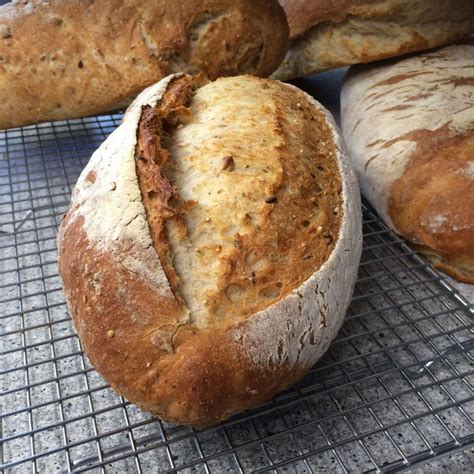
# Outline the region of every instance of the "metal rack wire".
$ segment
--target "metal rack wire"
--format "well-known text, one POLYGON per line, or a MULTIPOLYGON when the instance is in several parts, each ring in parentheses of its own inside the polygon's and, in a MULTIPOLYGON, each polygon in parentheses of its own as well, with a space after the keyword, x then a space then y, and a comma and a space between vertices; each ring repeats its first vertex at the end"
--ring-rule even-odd
POLYGON ((265 404, 238 416, 217 427, 199 431, 160 422, 115 395, 89 364, 71 325, 57 272, 55 233, 76 178, 96 147, 119 123, 120 115, 68 121, 0 132, 0 356, 2 468, 9 472, 81 472, 86 470, 118 472, 146 472, 186 470, 195 472, 248 471, 333 472, 370 471, 393 472, 473 446, 474 371, 473 367, 472 308, 424 261, 384 226, 371 209, 364 205, 364 251, 354 298, 342 329, 326 355, 299 384, 265 404))

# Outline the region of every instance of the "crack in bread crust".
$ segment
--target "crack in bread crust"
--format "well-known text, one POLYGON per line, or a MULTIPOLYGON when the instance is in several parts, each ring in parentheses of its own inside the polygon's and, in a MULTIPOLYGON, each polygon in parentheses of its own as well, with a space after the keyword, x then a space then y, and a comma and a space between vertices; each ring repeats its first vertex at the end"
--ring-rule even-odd
MULTIPOLYGON (((154 107, 148 106, 143 108, 138 126, 135 159, 137 176, 148 223, 154 246, 162 264, 172 290, 177 298, 183 303, 177 289, 180 280, 173 267, 171 251, 166 236, 166 222, 171 219, 179 219, 181 215, 172 202, 179 199, 179 193, 169 180, 163 171, 165 164, 170 158, 165 143, 168 134, 171 130, 190 118, 191 114, 188 107, 195 90, 199 84, 205 84, 204 80, 200 77, 180 76, 170 82, 166 92, 154 107)), ((186 232, 183 226, 181 231, 186 232)))

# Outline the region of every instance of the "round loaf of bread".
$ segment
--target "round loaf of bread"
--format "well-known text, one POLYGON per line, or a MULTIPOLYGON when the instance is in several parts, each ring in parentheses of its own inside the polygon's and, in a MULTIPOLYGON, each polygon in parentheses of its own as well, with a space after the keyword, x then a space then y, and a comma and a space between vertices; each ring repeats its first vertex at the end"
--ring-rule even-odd
POLYGON ((116 391, 149 412, 167 420, 199 427, 216 424, 232 414, 258 404, 295 383, 323 355, 340 327, 353 291, 361 249, 361 216, 359 190, 341 143, 340 135, 329 113, 311 97, 292 86, 246 75, 207 82, 198 76, 172 75, 144 91, 128 109, 121 124, 95 153, 78 180, 69 209, 61 225, 58 238, 60 272, 71 315, 84 348, 94 366, 116 391))

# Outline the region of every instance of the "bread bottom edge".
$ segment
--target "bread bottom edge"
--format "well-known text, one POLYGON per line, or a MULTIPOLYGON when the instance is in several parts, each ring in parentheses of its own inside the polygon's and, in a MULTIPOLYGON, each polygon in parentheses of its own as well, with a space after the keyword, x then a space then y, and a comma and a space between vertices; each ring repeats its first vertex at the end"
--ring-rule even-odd
POLYGON ((413 248, 427 258, 435 268, 440 270, 460 282, 470 284, 474 284, 474 269, 459 266, 454 264, 435 251, 435 250, 429 247, 417 244, 410 244, 413 248))

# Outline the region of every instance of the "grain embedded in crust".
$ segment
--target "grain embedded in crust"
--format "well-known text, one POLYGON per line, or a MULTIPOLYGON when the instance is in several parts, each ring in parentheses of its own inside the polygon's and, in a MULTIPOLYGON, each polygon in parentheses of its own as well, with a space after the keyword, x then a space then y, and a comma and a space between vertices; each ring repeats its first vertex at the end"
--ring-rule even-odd
POLYGON ((180 72, 196 73, 201 72, 211 78, 246 73, 267 76, 279 65, 287 49, 288 29, 284 13, 276 0, 263 0, 256 2, 249 0, 189 0, 185 2, 170 0, 111 0, 107 1, 57 0, 31 0, 6 4, 0 7, 0 23, 3 33, 0 42, 0 129, 43 121, 65 119, 124 108, 140 91, 171 73, 180 72))
POLYGON ((474 3, 469 0, 450 1, 446 0, 424 1, 394 0, 349 2, 344 0, 333 2, 322 1, 312 2, 303 0, 298 2, 281 2, 289 15, 291 41, 289 51, 284 61, 272 77, 279 79, 289 79, 316 72, 343 66, 373 61, 431 48, 458 41, 467 37, 474 32, 474 3))
MULTIPOLYGON (((78 181, 67 213, 58 233, 59 266, 67 302, 83 347, 97 371, 124 397, 164 419, 194 426, 205 426, 218 423, 232 414, 256 405, 296 382, 324 353, 340 327, 354 286, 361 249, 361 226, 360 201, 356 181, 346 158, 340 136, 329 113, 310 97, 288 85, 278 85, 288 102, 282 113, 285 119, 288 105, 304 98, 303 110, 309 109, 306 125, 317 135, 319 126, 311 121, 311 114, 316 114, 324 124, 322 132, 327 134, 334 156, 326 158, 336 163, 334 171, 341 186, 338 235, 331 253, 318 269, 284 298, 245 318, 227 318, 206 327, 191 323, 187 308, 173 290, 165 260, 161 262, 149 206, 145 210, 141 186, 139 156, 144 149, 139 143, 142 120, 153 125, 155 119, 146 113, 172 103, 180 86, 180 75, 166 79, 144 91, 128 110, 121 124, 94 154, 78 181)), ((162 138, 171 137, 175 122, 168 115, 174 107, 167 107, 162 129, 168 132, 162 138)), ((184 124, 189 115, 184 109, 178 108, 184 124)), ((296 157, 300 148, 294 140, 292 151, 296 157)), ((232 166, 226 165, 223 171, 231 173, 232 166)), ((260 107, 261 103, 248 103, 249 107, 260 107)), ((244 82, 258 79, 240 78, 244 82)), ((242 140, 243 150, 248 144, 242 140)))
MULTIPOLYGON (((151 187, 145 183, 145 170, 139 173, 148 218, 161 260, 167 272, 169 281, 183 297, 190 311, 191 321, 201 326, 252 314, 283 298, 304 281, 323 264, 333 250, 343 213, 341 203, 341 183, 338 176, 334 144, 324 116, 312 108, 304 94, 295 92, 288 102, 286 87, 278 83, 247 77, 220 79, 196 89, 189 102, 189 110, 184 110, 188 95, 182 92, 188 78, 179 78, 168 90, 154 111, 144 110, 139 129, 150 123, 149 113, 155 116, 154 132, 163 149, 155 147, 155 170, 150 170, 157 186, 151 187), (154 197, 154 202, 147 202, 146 196, 151 191, 154 197), (175 103, 168 97, 176 98, 183 97, 175 103), (150 215, 157 217, 151 222, 150 215)), ((139 134, 139 150, 144 148, 145 134, 139 134)), ((139 167, 143 153, 138 152, 137 161, 139 167)))
POLYGON ((472 91, 474 83, 474 45, 470 43, 450 46, 417 56, 370 66, 358 66, 350 71, 342 91, 342 126, 363 191, 379 213, 391 227, 411 241, 439 267, 461 281, 473 282, 474 249, 473 178, 471 171, 473 160, 474 101, 472 91))

